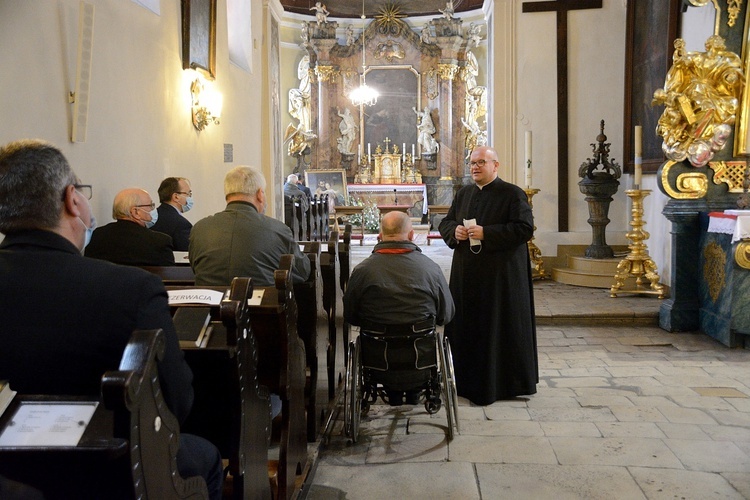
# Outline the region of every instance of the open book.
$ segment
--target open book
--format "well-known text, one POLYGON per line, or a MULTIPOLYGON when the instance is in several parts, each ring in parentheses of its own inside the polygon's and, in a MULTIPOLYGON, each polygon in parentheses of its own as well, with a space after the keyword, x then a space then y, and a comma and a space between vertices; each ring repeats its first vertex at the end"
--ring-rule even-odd
POLYGON ((178 339, 181 347, 205 347, 211 330, 211 311, 210 307, 179 307, 174 314, 173 319, 178 339))

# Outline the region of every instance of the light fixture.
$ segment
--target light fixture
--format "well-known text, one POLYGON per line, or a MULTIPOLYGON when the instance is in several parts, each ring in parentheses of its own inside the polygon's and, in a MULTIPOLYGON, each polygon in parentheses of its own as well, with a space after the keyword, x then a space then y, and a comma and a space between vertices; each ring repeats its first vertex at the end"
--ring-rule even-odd
POLYGON ((363 105, 368 106, 374 105, 377 101, 379 94, 374 88, 367 86, 365 74, 366 70, 365 49, 365 5, 363 0, 362 7, 362 13, 361 17, 362 21, 362 32, 361 36, 362 40, 362 73, 360 79, 360 86, 354 89, 350 92, 349 97, 353 105, 358 107, 363 105))
POLYGON ((192 119, 194 127, 198 130, 202 130, 211 123, 220 124, 220 119, 222 107, 222 97, 220 93, 209 87, 198 78, 191 83, 192 107, 192 119))

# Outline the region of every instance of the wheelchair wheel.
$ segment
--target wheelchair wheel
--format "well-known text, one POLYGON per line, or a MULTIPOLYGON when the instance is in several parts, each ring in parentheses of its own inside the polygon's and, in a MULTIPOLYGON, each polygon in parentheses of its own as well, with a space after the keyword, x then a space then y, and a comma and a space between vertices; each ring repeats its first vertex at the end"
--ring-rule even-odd
POLYGON ((441 367, 443 392, 444 397, 448 427, 448 436, 449 440, 453 438, 454 434, 454 425, 456 434, 460 433, 458 417, 458 401, 454 370, 451 350, 449 341, 447 337, 441 335, 441 345, 439 351, 441 367))
POLYGON ((358 338, 349 344, 345 392, 345 417, 344 428, 346 436, 350 438, 354 444, 357 442, 362 408, 362 384, 360 350, 360 339, 358 338))

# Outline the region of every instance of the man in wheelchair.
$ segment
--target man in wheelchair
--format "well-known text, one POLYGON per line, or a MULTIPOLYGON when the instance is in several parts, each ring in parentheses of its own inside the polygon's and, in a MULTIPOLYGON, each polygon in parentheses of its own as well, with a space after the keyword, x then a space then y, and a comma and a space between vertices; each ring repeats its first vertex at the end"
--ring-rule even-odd
MULTIPOLYGON (((347 322, 375 335, 401 335, 434 329, 435 324, 442 325, 452 319, 455 309, 448 285, 441 269, 435 262, 422 254, 420 248, 412 242, 414 234, 410 218, 405 213, 393 211, 386 214, 381 221, 380 241, 374 248, 372 255, 356 266, 352 273, 343 299, 344 317, 347 322)), ((390 405, 417 404, 418 390, 385 390, 390 405)))

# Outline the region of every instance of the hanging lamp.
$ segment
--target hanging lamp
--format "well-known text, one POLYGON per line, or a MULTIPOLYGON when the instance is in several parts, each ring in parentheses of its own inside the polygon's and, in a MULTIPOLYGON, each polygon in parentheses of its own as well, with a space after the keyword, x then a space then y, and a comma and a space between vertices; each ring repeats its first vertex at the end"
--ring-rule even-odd
POLYGON ((362 7, 362 13, 361 17, 362 21, 362 32, 361 36, 362 40, 362 73, 360 77, 360 86, 352 90, 349 95, 350 100, 354 106, 371 106, 376 104, 379 94, 374 88, 367 86, 365 74, 366 70, 365 49, 365 5, 363 0, 362 7))

